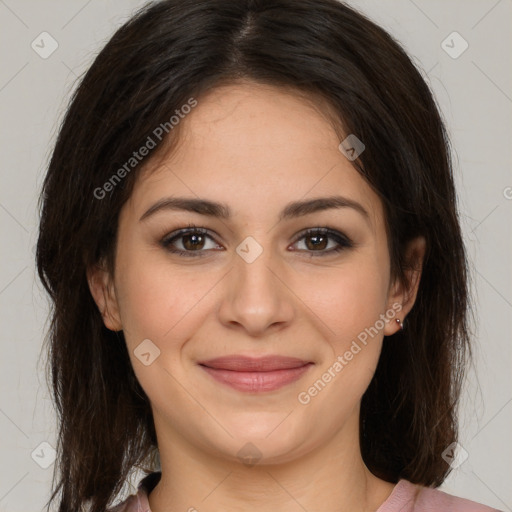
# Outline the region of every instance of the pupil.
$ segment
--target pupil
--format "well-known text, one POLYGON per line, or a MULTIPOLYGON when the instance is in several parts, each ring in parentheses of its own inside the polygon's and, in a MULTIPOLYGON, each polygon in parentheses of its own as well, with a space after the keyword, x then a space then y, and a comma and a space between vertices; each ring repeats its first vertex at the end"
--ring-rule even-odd
POLYGON ((325 248, 325 244, 326 238, 324 235, 314 235, 314 236, 307 237, 310 239, 308 240, 316 240, 316 242, 313 242, 313 243, 312 247, 307 247, 310 248, 316 248, 320 247, 321 248, 325 248), (322 238, 322 242, 319 243, 318 240, 322 238))
POLYGON ((184 244, 185 248, 189 249, 193 249, 198 247, 198 245, 201 245, 202 239, 202 235, 192 234, 190 235, 186 235, 184 238, 184 244), (191 239, 192 241, 193 242, 189 243, 188 243, 191 239))

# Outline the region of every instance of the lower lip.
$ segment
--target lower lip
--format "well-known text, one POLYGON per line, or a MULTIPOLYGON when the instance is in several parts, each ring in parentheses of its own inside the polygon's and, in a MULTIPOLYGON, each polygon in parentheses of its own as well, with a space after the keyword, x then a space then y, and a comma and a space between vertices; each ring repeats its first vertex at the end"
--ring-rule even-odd
POLYGON ((215 369, 201 365, 200 366, 216 380, 228 385, 237 390, 247 392, 263 392, 276 390, 301 378, 314 363, 309 363, 301 367, 262 372, 244 372, 220 369, 215 369))

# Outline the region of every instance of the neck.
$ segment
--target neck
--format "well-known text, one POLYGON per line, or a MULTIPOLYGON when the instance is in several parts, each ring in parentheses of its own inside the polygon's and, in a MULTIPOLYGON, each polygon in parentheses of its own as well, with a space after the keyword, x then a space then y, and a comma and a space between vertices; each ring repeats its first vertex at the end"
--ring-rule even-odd
MULTIPOLYGON (((374 476, 365 465, 361 457, 357 429, 353 428, 358 415, 352 418, 325 444, 287 461, 282 458, 277 462, 264 459, 253 465, 246 465, 237 460, 230 460, 220 455, 205 452, 189 444, 174 431, 169 435, 159 436, 159 443, 162 477, 149 496, 149 504, 152 512, 167 512, 188 511, 215 512, 219 510, 252 512, 292 512, 321 509, 326 512, 375 512, 391 493, 394 484, 382 480, 374 476)), ((157 428, 157 432, 167 432, 157 428)))

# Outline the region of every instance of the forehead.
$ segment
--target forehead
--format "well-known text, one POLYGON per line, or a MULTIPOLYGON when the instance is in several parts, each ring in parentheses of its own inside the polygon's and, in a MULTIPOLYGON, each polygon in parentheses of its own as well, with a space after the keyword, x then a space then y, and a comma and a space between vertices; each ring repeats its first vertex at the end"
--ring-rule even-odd
POLYGON ((326 102, 318 98, 312 98, 298 91, 260 84, 250 83, 238 83, 217 88, 200 98, 196 110, 183 122, 182 140, 191 146, 209 151, 214 149, 217 144, 222 144, 223 152, 234 156, 238 154, 248 156, 253 155, 258 157, 258 161, 262 161, 265 153, 269 161, 281 158, 288 161, 302 157, 306 151, 311 155, 313 151, 318 156, 326 156, 338 138, 328 117, 331 113, 326 102))
POLYGON ((178 142, 168 154, 154 162, 148 162, 134 189, 131 203, 140 208, 149 201, 160 199, 163 194, 207 198, 232 204, 236 215, 262 214, 262 207, 277 214, 277 208, 283 203, 303 198, 341 194, 361 202, 371 215, 373 224, 376 228, 383 211, 379 198, 338 148, 342 135, 332 122, 332 113, 327 104, 320 99, 277 87, 251 83, 244 83, 219 87, 198 98, 196 107, 180 121, 178 142))

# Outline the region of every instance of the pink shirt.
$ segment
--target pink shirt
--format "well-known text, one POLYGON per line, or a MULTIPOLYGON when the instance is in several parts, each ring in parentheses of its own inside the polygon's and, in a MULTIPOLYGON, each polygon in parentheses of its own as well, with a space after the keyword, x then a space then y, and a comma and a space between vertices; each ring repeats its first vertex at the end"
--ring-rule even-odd
MULTIPOLYGON (((451 495, 437 489, 420 486, 412 483, 402 478, 394 487, 391 494, 376 512, 503 512, 490 507, 462 498, 451 495)), ((137 494, 132 495, 120 504, 106 512, 151 512, 148 500, 148 495, 158 482, 159 478, 155 477, 160 473, 152 473, 140 482, 137 494)))

